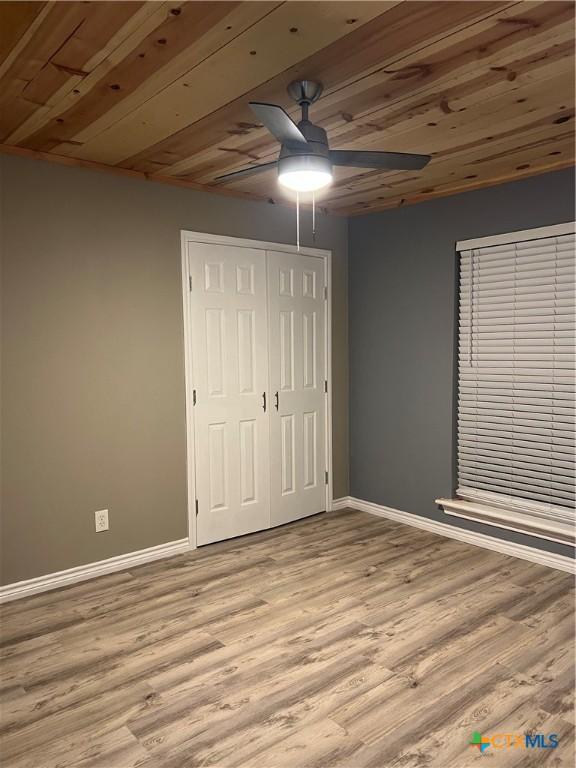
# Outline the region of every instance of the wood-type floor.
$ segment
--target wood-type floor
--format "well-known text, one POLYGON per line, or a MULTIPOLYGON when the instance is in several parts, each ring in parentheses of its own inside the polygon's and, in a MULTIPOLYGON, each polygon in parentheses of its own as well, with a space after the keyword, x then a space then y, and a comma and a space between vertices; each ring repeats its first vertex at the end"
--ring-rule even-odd
POLYGON ((574 766, 573 674, 574 612, 572 576, 358 512, 345 511, 317 517, 17 602, 3 606, 1 665, 1 765, 5 768, 237 768, 382 768, 500 766, 574 766), (483 735, 534 732, 559 735, 557 749, 487 749, 484 754, 469 743, 475 730, 483 735))

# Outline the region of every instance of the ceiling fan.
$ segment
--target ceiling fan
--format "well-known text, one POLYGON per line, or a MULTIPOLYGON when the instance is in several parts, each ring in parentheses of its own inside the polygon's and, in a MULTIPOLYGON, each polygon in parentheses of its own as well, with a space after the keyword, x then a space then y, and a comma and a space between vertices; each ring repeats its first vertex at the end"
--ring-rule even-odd
POLYGON ((216 181, 230 181, 245 178, 277 166, 279 184, 298 192, 318 191, 332 181, 332 166, 344 166, 390 170, 420 170, 431 160, 429 155, 376 151, 330 150, 326 131, 308 120, 309 106, 319 98, 323 89, 322 84, 313 80, 293 81, 288 87, 288 94, 301 106, 302 118, 297 125, 281 106, 250 101, 250 107, 260 121, 281 144, 281 150, 277 161, 252 166, 217 177, 216 181))

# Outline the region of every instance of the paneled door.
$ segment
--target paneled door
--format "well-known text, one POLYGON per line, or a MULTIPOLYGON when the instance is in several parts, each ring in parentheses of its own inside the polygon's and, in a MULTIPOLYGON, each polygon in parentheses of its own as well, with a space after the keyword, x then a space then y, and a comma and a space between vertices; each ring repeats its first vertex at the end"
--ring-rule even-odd
POLYGON ((192 328, 191 351, 194 394, 194 435, 197 508, 197 545, 206 544, 270 527, 269 468, 268 360, 265 251, 237 246, 188 242, 191 303, 190 317, 192 328))
POLYGON ((278 525, 326 510, 326 473, 325 312, 325 292, 324 259, 268 250, 268 284, 270 351, 270 391, 272 403, 270 412, 271 500, 271 524, 278 525))

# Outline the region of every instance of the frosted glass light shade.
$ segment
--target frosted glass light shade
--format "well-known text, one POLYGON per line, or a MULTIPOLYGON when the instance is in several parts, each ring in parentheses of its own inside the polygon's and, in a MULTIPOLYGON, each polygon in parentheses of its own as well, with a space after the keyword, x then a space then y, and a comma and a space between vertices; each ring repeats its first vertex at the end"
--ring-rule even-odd
POLYGON ((279 174, 278 180, 280 184, 292 190, 300 192, 315 191, 321 189, 329 184, 332 180, 332 175, 324 171, 302 170, 300 171, 292 171, 279 174))
POLYGON ((278 168, 278 181, 283 186, 296 192, 309 192, 321 189, 328 185, 333 180, 331 163, 328 158, 318 155, 294 155, 280 158, 278 168))

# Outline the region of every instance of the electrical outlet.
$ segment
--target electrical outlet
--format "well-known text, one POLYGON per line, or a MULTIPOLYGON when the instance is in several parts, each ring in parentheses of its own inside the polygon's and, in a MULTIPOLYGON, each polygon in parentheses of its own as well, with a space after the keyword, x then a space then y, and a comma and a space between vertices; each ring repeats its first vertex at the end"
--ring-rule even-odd
POLYGON ((108 510, 104 509, 95 512, 95 528, 96 532, 105 531, 109 529, 108 510))

